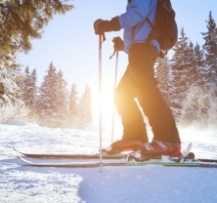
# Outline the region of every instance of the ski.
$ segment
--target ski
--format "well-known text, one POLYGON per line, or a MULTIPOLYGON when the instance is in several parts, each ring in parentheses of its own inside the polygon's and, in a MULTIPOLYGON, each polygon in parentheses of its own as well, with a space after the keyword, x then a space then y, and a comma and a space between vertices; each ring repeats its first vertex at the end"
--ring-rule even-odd
POLYGON ((177 167, 200 167, 213 168, 217 168, 217 163, 215 162, 203 162, 196 160, 188 161, 184 162, 162 161, 164 160, 151 160, 140 162, 134 162, 136 161, 130 162, 102 162, 102 163, 95 161, 81 161, 57 163, 45 162, 37 162, 28 160, 28 158, 23 158, 25 157, 18 156, 18 158, 28 166, 41 167, 50 167, 77 168, 96 168, 101 166, 106 167, 114 167, 131 166, 129 167, 136 166, 143 166, 154 165, 158 166, 177 167))
MULTIPOLYGON (((39 158, 60 159, 98 159, 100 158, 100 154, 99 153, 97 154, 60 154, 54 153, 56 154, 38 153, 31 153, 23 152, 15 148, 14 147, 14 151, 15 151, 21 155, 23 156, 35 158, 39 158)), ((123 154, 114 154, 110 155, 106 154, 103 154, 102 157, 104 159, 120 159, 125 157, 127 155, 123 154)))
MULTIPOLYGON (((31 153, 23 152, 15 148, 13 149, 22 156, 34 158, 43 159, 98 159, 100 158, 100 154, 58 154, 36 153, 31 153)), ((112 159, 110 160, 114 159, 116 160, 126 158, 130 161, 128 158, 131 156, 130 158, 134 158, 131 155, 134 153, 125 154, 121 153, 123 154, 114 154, 108 155, 104 154, 103 153, 102 158, 106 160, 112 159)), ((192 154, 192 152, 190 152, 191 148, 191 144, 192 143, 188 144, 186 148, 182 153, 183 153, 183 157, 187 157, 190 154, 192 154)), ((143 161, 147 161, 152 159, 159 160, 162 158, 160 157, 144 157, 140 160, 138 159, 134 161, 138 161, 142 162, 143 161)), ((204 162, 208 162, 217 163, 217 159, 211 159, 201 158, 197 158, 198 161, 204 162)), ((190 156, 191 159, 194 159, 194 156, 190 156)))
MULTIPOLYGON (((15 148, 14 147, 14 151, 15 151, 21 155, 23 156, 35 158, 39 158, 60 159, 95 159, 100 158, 100 154, 99 153, 93 154, 64 154, 54 153, 56 154, 50 153, 30 153, 21 151, 15 148)), ((109 154, 103 153, 102 156, 103 159, 121 159, 126 157, 130 153, 124 152, 126 153, 114 154, 109 154)), ((183 152, 184 156, 190 151, 192 144, 191 146, 191 142, 183 152)), ((151 157, 154 158, 161 158, 159 157, 151 157)), ((149 158, 150 160, 150 157, 146 157, 149 158)))

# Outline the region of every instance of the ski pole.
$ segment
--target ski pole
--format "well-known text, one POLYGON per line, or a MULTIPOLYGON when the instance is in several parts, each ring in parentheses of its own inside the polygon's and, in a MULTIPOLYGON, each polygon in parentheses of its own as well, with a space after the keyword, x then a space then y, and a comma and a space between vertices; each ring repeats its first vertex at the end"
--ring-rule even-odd
MULTIPOLYGON (((100 150, 100 163, 102 163, 102 43, 105 39, 105 35, 103 34, 104 35, 99 35, 99 142, 100 148, 99 146, 100 150)), ((101 166, 100 164, 100 168, 101 170, 101 166)))
MULTIPOLYGON (((112 123, 111 134, 111 142, 113 142, 114 136, 114 130, 115 116, 115 105, 113 101, 112 119, 112 123)), ((115 70, 114 85, 114 92, 116 87, 117 82, 117 78, 118 66, 118 62, 119 54, 117 50, 116 52, 116 57, 115 66, 115 70)))

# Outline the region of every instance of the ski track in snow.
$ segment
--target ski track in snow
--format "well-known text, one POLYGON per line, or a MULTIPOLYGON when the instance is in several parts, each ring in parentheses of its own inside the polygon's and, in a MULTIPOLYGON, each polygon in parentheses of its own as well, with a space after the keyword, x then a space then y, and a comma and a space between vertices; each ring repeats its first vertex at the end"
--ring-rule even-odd
MULTIPOLYGON (((193 202, 202 203, 212 203, 217 202, 216 183, 217 185, 217 169, 205 168, 168 167, 160 166, 128 167, 103 167, 101 172, 99 168, 85 169, 81 169, 45 167, 35 167, 25 166, 20 160, 16 158, 17 154, 13 149, 14 148, 29 152, 72 153, 94 153, 98 151, 99 143, 98 133, 87 132, 83 131, 68 129, 55 129, 40 127, 36 124, 20 123, 21 124, 4 125, 0 125, 0 203, 103 203, 189 203, 193 202)), ((203 131, 189 129, 185 129, 180 132, 184 147, 191 141, 193 144, 193 150, 197 157, 213 158, 217 158, 217 130, 203 131)), ((103 146, 109 145, 109 139, 103 139, 103 146)))

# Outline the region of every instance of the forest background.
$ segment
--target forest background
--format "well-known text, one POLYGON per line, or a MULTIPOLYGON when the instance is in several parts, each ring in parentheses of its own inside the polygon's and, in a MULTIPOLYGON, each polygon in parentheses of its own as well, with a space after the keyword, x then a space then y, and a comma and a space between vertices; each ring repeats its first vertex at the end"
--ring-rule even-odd
MULTIPOLYGON (((43 80, 39 85, 37 81, 37 67, 32 70, 27 66, 23 72, 16 56, 21 52, 27 52, 32 49, 31 40, 40 38, 43 27, 46 26, 55 14, 64 14, 75 7, 67 2, 69 1, 48 1, 44 2, 30 1, 1 1, 0 5, 1 11, 0 15, 1 23, 0 44, 2 48, 0 51, 1 62, 0 60, 0 122, 5 123, 15 120, 23 120, 36 122, 43 126, 56 127, 69 127, 83 129, 94 129, 92 104, 94 99, 91 93, 91 87, 87 84, 80 97, 76 85, 73 81, 69 91, 62 71, 56 69, 55 65, 51 61, 48 67, 43 80)), ((187 125, 198 123, 204 126, 214 126, 217 120, 217 100, 217 26, 210 10, 206 23, 208 31, 201 33, 205 42, 202 46, 197 43, 193 44, 186 34, 184 28, 180 29, 178 42, 169 58, 159 59, 155 68, 160 90, 171 109, 176 119, 180 124, 187 125)))

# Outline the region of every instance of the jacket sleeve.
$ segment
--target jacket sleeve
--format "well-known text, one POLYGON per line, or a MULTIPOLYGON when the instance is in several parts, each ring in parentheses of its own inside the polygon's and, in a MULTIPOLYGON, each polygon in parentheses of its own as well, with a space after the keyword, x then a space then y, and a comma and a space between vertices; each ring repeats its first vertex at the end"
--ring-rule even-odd
POLYGON ((150 11, 150 6, 153 1, 155 1, 156 4, 158 0, 133 0, 127 4, 127 8, 125 13, 121 14, 119 17, 119 21, 121 28, 125 28, 124 29, 133 27, 134 26, 143 21, 148 15, 150 11))

